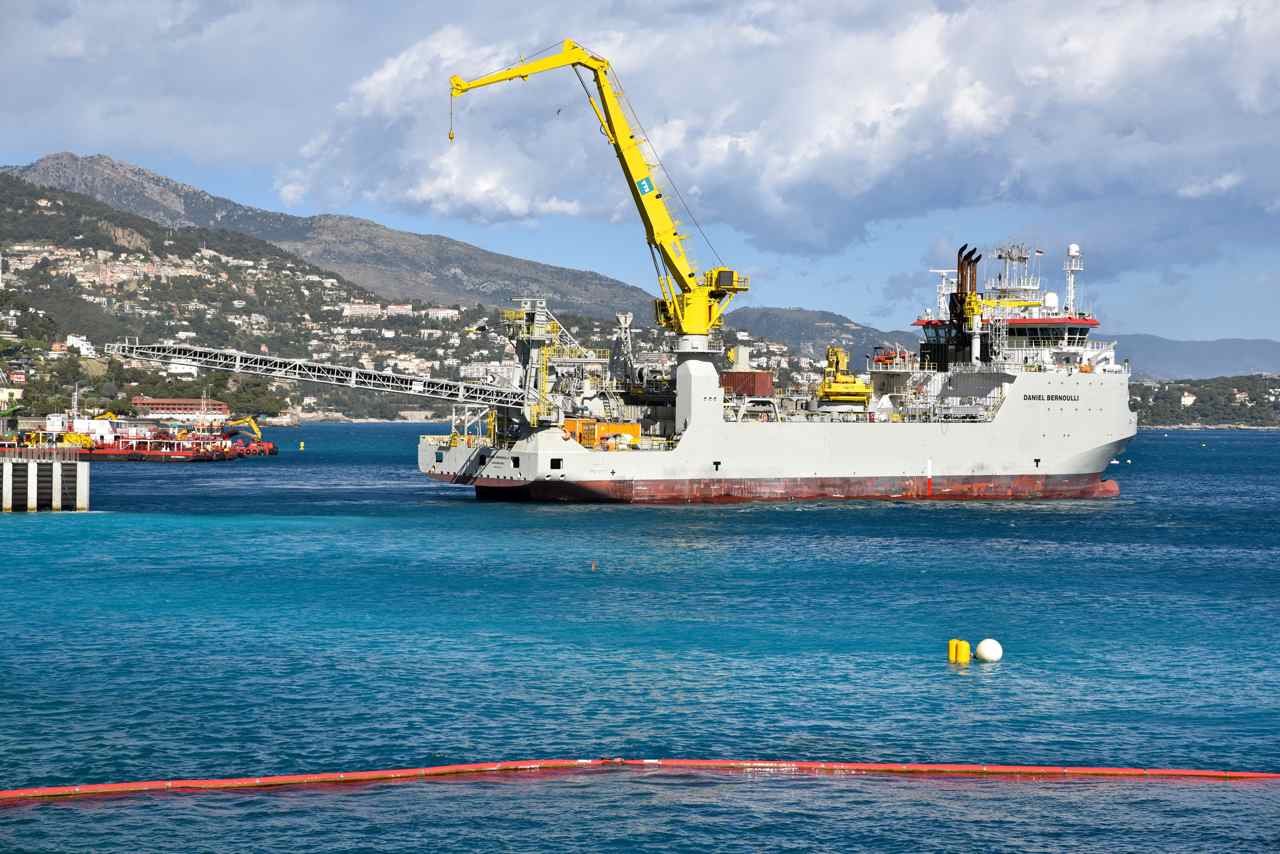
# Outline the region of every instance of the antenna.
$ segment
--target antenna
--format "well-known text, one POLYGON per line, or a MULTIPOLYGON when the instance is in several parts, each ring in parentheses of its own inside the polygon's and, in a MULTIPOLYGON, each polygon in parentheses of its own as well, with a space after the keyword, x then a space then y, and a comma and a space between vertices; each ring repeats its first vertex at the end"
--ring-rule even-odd
POLYGON ((947 298, 951 291, 950 287, 953 281, 950 276, 956 273, 957 269, 950 269, 930 268, 928 272, 938 274, 940 277, 937 296, 937 317, 943 319, 947 317, 948 309, 948 303, 947 298))
POLYGON ((1084 270, 1083 260, 1079 244, 1072 243, 1068 246, 1066 259, 1063 269, 1066 275, 1066 286, 1064 311, 1068 314, 1074 313, 1076 306, 1075 274, 1084 270))

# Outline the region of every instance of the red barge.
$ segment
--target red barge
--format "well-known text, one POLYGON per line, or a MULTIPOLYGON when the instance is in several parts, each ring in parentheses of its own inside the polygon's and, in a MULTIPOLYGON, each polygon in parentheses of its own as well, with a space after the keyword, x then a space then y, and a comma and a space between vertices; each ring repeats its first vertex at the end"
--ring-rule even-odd
POLYGON ((279 452, 276 444, 264 439, 253 417, 183 425, 165 424, 140 420, 123 420, 108 412, 92 418, 85 418, 74 412, 68 415, 51 415, 46 418, 44 429, 26 433, 24 444, 33 447, 62 447, 75 449, 79 460, 113 462, 223 462, 245 457, 273 456, 279 452), (247 434, 241 435, 241 427, 249 429, 247 434))

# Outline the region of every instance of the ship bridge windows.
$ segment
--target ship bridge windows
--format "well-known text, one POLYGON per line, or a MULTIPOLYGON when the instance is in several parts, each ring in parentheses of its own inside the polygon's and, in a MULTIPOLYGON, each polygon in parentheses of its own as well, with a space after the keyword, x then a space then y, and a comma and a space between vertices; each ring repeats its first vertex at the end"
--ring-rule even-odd
POLYGON ((1084 346, 1089 332, 1088 327, 1040 326, 1019 326, 1008 327, 1008 340, 1011 347, 1023 349, 1044 349, 1065 346, 1084 346))

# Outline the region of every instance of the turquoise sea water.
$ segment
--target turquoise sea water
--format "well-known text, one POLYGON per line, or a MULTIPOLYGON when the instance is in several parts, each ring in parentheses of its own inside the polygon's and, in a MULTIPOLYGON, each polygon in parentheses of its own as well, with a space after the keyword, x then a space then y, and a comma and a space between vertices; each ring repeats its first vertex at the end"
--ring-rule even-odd
MULTIPOLYGON (((1122 485, 1120 500, 1070 503, 828 503, 699 507, 527 506, 482 503, 416 473, 414 425, 322 426, 276 432, 281 457, 204 465, 95 464, 92 513, 0 517, 0 788, 145 779, 353 770, 534 757, 654 756, 1174 766, 1280 771, 1280 433, 1142 433, 1111 473, 1122 485), (1006 660, 957 670, 945 663, 951 637, 1001 639, 1006 660)), ((739 850, 873 847, 882 849, 1273 850, 1280 846, 1280 784, 843 777, 607 771, 587 773, 287 790, 132 796, 0 806, 0 850, 400 850, 412 848, 739 850)))

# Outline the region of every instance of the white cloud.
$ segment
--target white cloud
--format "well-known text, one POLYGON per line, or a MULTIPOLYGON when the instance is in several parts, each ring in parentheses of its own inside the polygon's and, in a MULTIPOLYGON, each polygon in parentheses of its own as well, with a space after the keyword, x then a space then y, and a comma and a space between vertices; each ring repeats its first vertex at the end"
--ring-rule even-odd
POLYGON ((275 185, 277 193, 284 204, 289 207, 296 207, 302 202, 306 194, 306 185, 300 181, 277 181, 275 185))
POLYGON ((1227 172, 1211 180, 1191 182, 1177 189, 1177 195, 1189 199, 1196 199, 1223 194, 1239 186, 1243 180, 1243 176, 1236 172, 1227 172))
POLYGON ((549 211, 613 219, 627 204, 626 187, 569 70, 469 93, 453 105, 458 137, 453 153, 444 137, 447 77, 482 74, 517 58, 522 48, 548 43, 547 17, 611 59, 669 168, 697 202, 699 219, 729 225, 765 248, 818 253, 836 251, 862 238, 869 223, 994 202, 1115 206, 1122 199, 1240 200, 1255 209, 1280 194, 1280 169, 1270 155, 1280 108, 1268 85, 1280 72, 1268 35, 1278 28, 1267 4, 1072 4, 1042 2, 947 9, 910 2, 891 11, 869 3, 830 11, 816 6, 758 3, 707 10, 671 3, 641 12, 622 5, 593 18, 574 10, 553 17, 514 8, 497 23, 464 20, 438 28, 357 80, 336 110, 332 130, 348 146, 322 163, 305 156, 303 167, 316 177, 338 169, 381 199, 481 221, 531 218, 549 211), (530 33, 527 45, 510 41, 512 32, 530 33))

